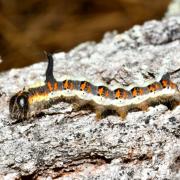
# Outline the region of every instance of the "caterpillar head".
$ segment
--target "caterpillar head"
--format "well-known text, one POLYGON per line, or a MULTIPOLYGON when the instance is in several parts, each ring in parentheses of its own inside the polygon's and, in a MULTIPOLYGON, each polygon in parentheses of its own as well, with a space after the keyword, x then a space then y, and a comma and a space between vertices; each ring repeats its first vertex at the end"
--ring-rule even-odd
POLYGON ((29 93, 25 91, 21 91, 17 93, 10 98, 9 109, 11 118, 20 120, 27 119, 27 117, 29 106, 28 101, 29 93))

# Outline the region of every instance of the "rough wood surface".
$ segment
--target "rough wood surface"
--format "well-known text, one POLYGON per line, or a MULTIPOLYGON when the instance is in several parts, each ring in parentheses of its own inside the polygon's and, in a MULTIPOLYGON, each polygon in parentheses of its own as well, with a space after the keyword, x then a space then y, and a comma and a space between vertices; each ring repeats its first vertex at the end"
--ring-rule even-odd
MULTIPOLYGON (((129 113, 126 119, 123 121, 117 116, 109 116, 100 121, 96 121, 95 114, 87 110, 72 112, 72 105, 67 103, 60 103, 45 111, 45 116, 13 124, 9 116, 8 105, 9 97, 14 93, 25 86, 30 85, 38 81, 43 81, 47 62, 43 62, 21 69, 14 69, 0 74, 0 171, 1 177, 5 177, 11 179, 20 178, 33 178, 44 179, 45 177, 63 179, 155 179, 176 179, 180 178, 179 167, 180 169, 180 106, 171 111, 165 105, 159 105, 155 107, 149 107, 147 112, 138 111, 129 113)), ((55 76, 57 79, 63 75, 82 76, 95 81, 104 81, 110 85, 117 83, 125 85, 133 83, 140 85, 152 78, 151 74, 154 74, 156 80, 164 73, 168 71, 170 72, 180 67, 180 17, 173 17, 159 21, 150 21, 141 26, 135 26, 128 31, 121 34, 114 32, 106 34, 100 43, 90 42, 81 44, 67 53, 62 52, 55 55, 55 76)), ((172 76, 174 82, 180 85, 180 74, 178 73, 172 76)))

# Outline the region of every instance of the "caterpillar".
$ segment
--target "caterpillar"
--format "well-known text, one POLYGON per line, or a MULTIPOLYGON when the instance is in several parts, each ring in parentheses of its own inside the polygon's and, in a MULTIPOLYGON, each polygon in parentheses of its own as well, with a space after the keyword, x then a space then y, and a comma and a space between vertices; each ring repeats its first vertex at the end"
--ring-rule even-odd
POLYGON ((48 60, 48 64, 46 72, 46 79, 43 85, 38 87, 30 88, 26 90, 22 90, 18 92, 10 98, 9 109, 11 118, 21 120, 28 119, 40 113, 43 109, 48 108, 53 104, 63 101, 72 102, 76 108, 74 109, 80 109, 84 107, 90 107, 96 114, 97 119, 101 118, 110 114, 118 114, 123 120, 129 111, 135 111, 139 110, 146 111, 149 106, 154 106, 160 104, 164 104, 171 108, 173 108, 180 105, 180 92, 177 85, 170 80, 170 75, 180 70, 180 68, 172 73, 167 73, 163 75, 160 81, 156 81, 147 85, 143 87, 134 87, 130 89, 120 88, 112 89, 107 86, 97 86, 87 81, 74 80, 70 79, 65 79, 61 81, 56 80, 53 74, 53 58, 52 54, 48 53, 47 56, 48 60))

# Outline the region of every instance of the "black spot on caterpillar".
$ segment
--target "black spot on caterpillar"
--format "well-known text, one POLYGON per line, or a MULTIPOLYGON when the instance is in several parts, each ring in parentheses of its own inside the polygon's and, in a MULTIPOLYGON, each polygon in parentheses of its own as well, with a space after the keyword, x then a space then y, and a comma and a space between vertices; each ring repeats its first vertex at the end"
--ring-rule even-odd
POLYGON ((73 80, 69 79, 65 79, 62 81, 58 81, 54 78, 53 71, 53 57, 51 54, 47 54, 48 60, 48 64, 46 72, 46 79, 44 85, 38 87, 20 91, 11 97, 9 107, 11 117, 19 120, 26 119, 36 115, 44 109, 49 107, 53 104, 57 103, 60 101, 66 101, 74 104, 77 110, 87 107, 96 112, 97 119, 101 118, 110 114, 118 114, 121 118, 125 118, 128 112, 132 111, 141 110, 146 111, 149 106, 154 106, 159 104, 163 104, 167 105, 171 110, 178 105, 180 105, 180 92, 178 89, 177 85, 170 80, 170 75, 179 71, 179 69, 171 73, 164 74, 159 82, 154 82, 144 87, 134 87, 129 90, 123 88, 111 89, 105 86, 97 86, 87 81, 73 80))

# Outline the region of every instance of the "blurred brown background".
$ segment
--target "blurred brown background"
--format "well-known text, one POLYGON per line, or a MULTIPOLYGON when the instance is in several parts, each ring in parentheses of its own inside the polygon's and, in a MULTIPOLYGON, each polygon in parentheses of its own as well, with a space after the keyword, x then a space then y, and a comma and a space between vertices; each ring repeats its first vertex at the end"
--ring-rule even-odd
POLYGON ((44 50, 52 52, 67 51, 80 43, 85 41, 100 40, 106 31, 111 31, 116 29, 121 32, 131 27, 135 24, 142 24, 144 21, 152 19, 161 19, 166 11, 171 0, 90 0, 26 0, 22 1, 18 0, 0 0, 0 55, 3 61, 0 65, 0 71, 9 69, 13 67, 20 67, 34 63, 45 58, 43 52, 44 50))

